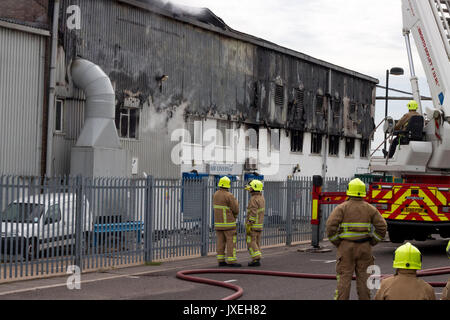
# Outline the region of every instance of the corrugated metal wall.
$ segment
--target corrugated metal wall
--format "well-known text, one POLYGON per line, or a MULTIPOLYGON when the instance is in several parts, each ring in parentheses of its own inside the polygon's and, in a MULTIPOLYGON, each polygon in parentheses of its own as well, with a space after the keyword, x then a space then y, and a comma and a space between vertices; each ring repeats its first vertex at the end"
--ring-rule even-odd
MULTIPOLYGON (((274 45, 260 44, 250 36, 243 36, 239 33, 212 31, 202 27, 117 1, 105 0, 62 0, 60 23, 67 20, 66 8, 70 5, 79 5, 82 13, 81 30, 68 30, 63 23, 60 27, 67 65, 78 55, 99 65, 110 78, 116 90, 117 108, 121 107, 128 91, 140 99, 141 113, 139 139, 122 139, 123 146, 139 159, 139 172, 144 171, 157 177, 179 177, 179 167, 171 162, 170 153, 174 146, 163 131, 144 130, 155 117, 149 106, 154 106, 166 112, 188 101, 187 112, 193 116, 221 118, 227 118, 233 121, 262 124, 276 127, 295 128, 302 130, 366 138, 372 129, 374 103, 373 96, 377 80, 310 58, 274 45), (295 99, 293 92, 303 86, 303 114, 299 117, 292 117, 295 99), (328 93, 337 98, 338 110, 327 124, 329 98, 328 93), (284 97, 281 107, 275 103, 275 91, 279 80, 283 87, 284 97), (354 119, 345 119, 351 102, 356 105, 354 119), (167 74, 170 79, 159 85, 158 78, 167 74), (331 73, 331 89, 328 83, 331 73), (321 110, 316 111, 318 105, 322 105, 321 110), (354 124, 361 124, 358 129, 354 124)), ((65 173, 66 163, 54 164, 65 173)), ((56 148, 68 148, 69 144, 60 143, 56 148)), ((66 156, 61 157, 55 161, 66 161, 66 156)), ((54 153, 67 154, 69 150, 54 153)))
POLYGON ((42 132, 42 115, 44 95, 45 36, 37 35, 0 27, 0 152, 2 161, 0 161, 0 173, 24 175, 40 175, 41 140, 42 132))

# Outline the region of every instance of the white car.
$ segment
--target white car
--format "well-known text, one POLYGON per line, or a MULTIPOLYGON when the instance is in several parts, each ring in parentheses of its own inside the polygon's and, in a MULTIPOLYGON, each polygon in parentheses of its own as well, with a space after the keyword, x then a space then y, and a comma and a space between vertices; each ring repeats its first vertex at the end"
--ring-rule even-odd
MULTIPOLYGON (((38 253, 46 249, 58 248, 70 245, 75 249, 75 239, 77 216, 76 206, 77 196, 73 193, 54 193, 48 194, 32 195, 20 198, 10 203, 0 214, 1 221, 0 230, 1 237, 0 244, 0 251, 3 256, 8 256, 21 255, 27 259, 31 259, 36 258, 38 253)), ((81 200, 81 210, 80 214, 83 219, 78 227, 82 234, 82 245, 85 246, 85 241, 89 232, 92 231, 92 216, 89 207, 89 202, 84 196, 81 200)))

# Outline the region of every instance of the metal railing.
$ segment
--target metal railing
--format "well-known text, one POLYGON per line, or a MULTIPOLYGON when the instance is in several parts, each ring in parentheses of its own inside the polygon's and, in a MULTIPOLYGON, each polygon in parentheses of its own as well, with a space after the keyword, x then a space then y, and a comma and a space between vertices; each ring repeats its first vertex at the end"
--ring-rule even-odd
MULTIPOLYGON (((215 252, 216 242, 213 220, 212 198, 218 181, 213 177, 194 179, 155 179, 149 176, 145 179, 68 177, 52 178, 9 176, 0 176, 0 251, 1 255, 0 270, 0 281, 65 273, 70 266, 77 266, 82 271, 101 269, 117 266, 138 265, 146 262, 161 261, 181 257, 204 256, 215 252)), ((266 205, 262 246, 287 245, 311 239, 311 200, 312 178, 297 178, 284 181, 266 181, 263 186, 266 205)), ((233 181, 231 191, 239 202, 240 208, 238 219, 238 249, 246 249, 245 234, 245 218, 249 196, 244 181, 233 181)), ((324 187, 332 191, 346 190, 347 179, 326 179, 324 187)), ((332 209, 327 207, 323 213, 323 225, 332 209)))

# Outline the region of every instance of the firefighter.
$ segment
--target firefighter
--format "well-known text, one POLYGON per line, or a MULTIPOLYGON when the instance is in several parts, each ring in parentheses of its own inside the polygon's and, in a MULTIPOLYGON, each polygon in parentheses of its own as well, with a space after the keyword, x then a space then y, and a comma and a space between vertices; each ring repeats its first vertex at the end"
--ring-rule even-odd
POLYGON ((356 273, 357 289, 358 296, 360 300, 370 300, 370 292, 366 284, 368 277, 367 268, 375 263, 372 254, 372 247, 385 237, 387 226, 386 222, 379 212, 375 207, 364 201, 366 194, 366 188, 364 183, 359 179, 354 179, 348 184, 348 188, 346 193, 349 198, 347 201, 339 205, 333 210, 326 223, 326 232, 329 239, 337 248, 336 272, 337 274, 337 288, 335 292, 335 300, 348 300, 350 293, 352 277, 354 272, 356 273))
POLYGON ((236 227, 236 221, 239 211, 239 205, 237 200, 229 190, 231 186, 231 181, 226 175, 219 180, 218 186, 219 188, 215 193, 213 197, 214 219, 217 241, 217 257, 219 266, 241 267, 241 264, 237 264, 236 251, 237 236, 236 227))
MULTIPOLYGON (((450 300, 450 279, 449 279, 442 293, 441 300, 450 300)), ((450 260, 450 239, 449 241, 446 248, 447 255, 450 260)))
MULTIPOLYGON (((418 103, 414 100, 410 100, 407 105, 409 112, 403 115, 401 119, 397 122, 394 128, 394 131, 401 131, 406 130, 407 125, 412 116, 423 116, 415 110, 419 109, 418 108, 418 103)), ((389 158, 392 158, 395 153, 397 145, 398 145, 399 141, 399 137, 395 137, 392 142, 389 149, 389 158)), ((383 151, 386 153, 385 149, 383 151)))
POLYGON ((258 180, 253 180, 244 188, 252 194, 247 208, 246 229, 246 240, 249 253, 252 259, 252 261, 247 265, 251 267, 256 267, 261 265, 260 261, 261 257, 260 241, 263 228, 263 224, 265 211, 265 200, 262 194, 263 188, 263 183, 258 180))
POLYGON ((375 296, 375 300, 435 300, 435 294, 432 286, 416 276, 416 271, 421 269, 422 263, 422 257, 420 251, 408 241, 407 243, 397 248, 394 255, 393 268, 397 268, 395 275, 382 280, 380 287, 375 296))

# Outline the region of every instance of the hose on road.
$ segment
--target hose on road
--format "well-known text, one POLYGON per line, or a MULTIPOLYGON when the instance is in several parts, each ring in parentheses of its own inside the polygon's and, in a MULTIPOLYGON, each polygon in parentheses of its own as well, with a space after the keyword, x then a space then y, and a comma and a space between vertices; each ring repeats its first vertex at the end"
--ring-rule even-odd
MULTIPOLYGON (((234 290, 235 293, 224 298, 221 300, 234 300, 239 298, 243 295, 243 291, 242 287, 229 283, 221 281, 191 276, 195 274, 243 274, 258 275, 271 276, 288 277, 309 279, 332 280, 336 280, 336 275, 326 274, 313 274, 305 273, 283 272, 265 270, 241 269, 197 269, 195 270, 184 270, 177 272, 176 277, 183 280, 200 283, 218 286, 234 290)), ((418 277, 434 276, 437 275, 450 274, 450 267, 443 267, 439 268, 427 269, 417 272, 418 277)), ((445 287, 446 283, 444 282, 429 282, 430 285, 434 287, 445 287)), ((391 275, 382 275, 381 278, 382 279, 391 275)), ((352 279, 357 279, 354 275, 352 279)))

